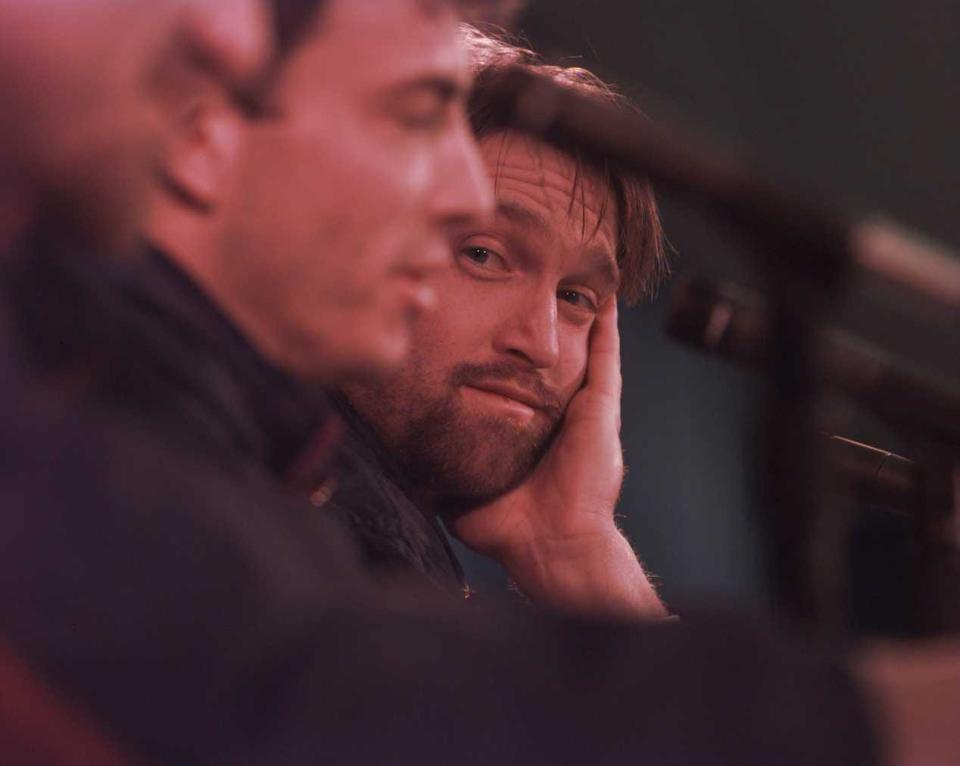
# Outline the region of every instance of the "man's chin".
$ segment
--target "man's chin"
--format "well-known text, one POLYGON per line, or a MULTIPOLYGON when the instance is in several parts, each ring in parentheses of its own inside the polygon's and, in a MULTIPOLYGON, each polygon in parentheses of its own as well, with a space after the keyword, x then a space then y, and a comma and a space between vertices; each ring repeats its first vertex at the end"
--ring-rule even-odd
POLYGON ((474 438, 461 439, 456 443, 445 444, 442 453, 437 456, 443 467, 433 472, 438 494, 445 498, 443 505, 453 512, 461 512, 490 502, 519 486, 534 470, 549 440, 549 434, 544 434, 541 429, 519 428, 515 422, 503 419, 475 418, 464 418, 467 422, 457 429, 459 434, 473 434, 474 438))
POLYGON ((469 476, 461 477, 460 481, 452 482, 439 494, 437 507, 441 516, 449 519, 490 504, 512 491, 522 484, 528 473, 518 473, 511 477, 469 476))

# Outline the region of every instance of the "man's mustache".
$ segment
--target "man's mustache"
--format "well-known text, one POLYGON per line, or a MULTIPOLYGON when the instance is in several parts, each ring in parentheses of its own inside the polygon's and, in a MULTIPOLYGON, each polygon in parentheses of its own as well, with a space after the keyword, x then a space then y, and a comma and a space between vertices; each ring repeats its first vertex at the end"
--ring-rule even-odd
POLYGON ((487 364, 462 363, 454 368, 451 374, 450 381, 453 388, 464 386, 483 388, 485 383, 502 382, 523 388, 551 420, 559 420, 563 415, 564 407, 557 392, 545 382, 539 373, 529 367, 509 362, 496 362, 487 364))

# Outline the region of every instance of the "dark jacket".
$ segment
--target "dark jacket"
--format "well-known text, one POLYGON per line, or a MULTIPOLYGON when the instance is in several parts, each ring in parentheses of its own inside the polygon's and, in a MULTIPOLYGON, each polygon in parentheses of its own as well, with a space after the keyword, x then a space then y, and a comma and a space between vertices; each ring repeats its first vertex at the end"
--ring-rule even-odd
POLYGON ((341 427, 323 392, 306 388, 266 361, 232 323, 180 268, 158 250, 149 249, 137 265, 64 261, 53 252, 35 254, 32 261, 13 272, 12 293, 24 360, 68 396, 112 409, 161 429, 180 450, 200 454, 236 472, 263 472, 280 483, 303 491, 322 481, 328 473, 341 427))
POLYGON ((15 295, 27 359, 56 380, 81 380, 79 395, 162 428, 179 450, 200 453, 233 472, 262 472, 337 518, 350 533, 368 570, 386 578, 415 574, 448 592, 463 592, 462 571, 437 520, 422 513, 410 498, 410 490, 371 430, 343 399, 308 390, 264 360, 229 320, 173 261, 152 248, 136 268, 68 262, 42 252, 17 274, 15 295), (24 295, 45 295, 44 301, 24 300, 24 295))
MULTIPOLYGON (((245 352, 220 354, 234 342, 206 309, 191 311, 196 297, 184 297, 183 331, 146 333, 144 366, 166 370, 151 392, 169 389, 163 400, 145 396, 145 410, 112 404, 96 385, 99 359, 124 360, 106 341, 91 347, 86 369, 74 348, 64 348, 67 366, 38 370, 4 359, 0 477, 0 632, 45 678, 93 712, 122 743, 157 764, 433 763, 488 764, 867 764, 876 762, 865 705, 849 676, 834 661, 784 646, 739 620, 652 627, 563 619, 521 610, 464 609, 456 600, 387 591, 364 576, 339 525, 289 489, 290 445, 284 417, 264 421, 242 372, 245 352)), ((138 324, 97 299, 101 316, 74 317, 75 323, 137 345, 138 324)), ((115 381, 124 391, 134 379, 132 368, 115 381)), ((172 278, 171 295, 187 288, 172 278)))
POLYGON ((382 446, 376 434, 342 397, 334 396, 332 401, 346 427, 329 484, 325 489, 331 498, 324 507, 341 520, 350 531, 367 569, 377 578, 408 578, 415 575, 443 591, 459 595, 467 592, 463 571, 437 518, 424 512, 412 499, 412 489, 391 457, 382 446))

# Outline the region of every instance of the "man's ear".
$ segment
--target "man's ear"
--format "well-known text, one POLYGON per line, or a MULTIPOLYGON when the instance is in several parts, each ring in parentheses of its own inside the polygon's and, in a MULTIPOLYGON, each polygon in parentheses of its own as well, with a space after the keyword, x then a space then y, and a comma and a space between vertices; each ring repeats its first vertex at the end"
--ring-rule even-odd
POLYGON ((163 164, 163 178, 167 185, 184 203, 204 211, 214 210, 223 195, 225 186, 229 181, 239 152, 242 138, 243 117, 221 97, 198 99, 185 110, 177 127, 178 135, 171 144, 166 160, 163 164))

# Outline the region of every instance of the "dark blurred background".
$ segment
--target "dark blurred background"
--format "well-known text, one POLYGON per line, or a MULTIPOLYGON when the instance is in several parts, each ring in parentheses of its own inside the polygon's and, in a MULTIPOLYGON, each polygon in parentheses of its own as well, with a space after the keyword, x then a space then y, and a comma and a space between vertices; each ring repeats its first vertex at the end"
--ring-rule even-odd
MULTIPOLYGON (((532 0, 519 18, 518 29, 534 48, 559 62, 585 66, 615 83, 653 117, 674 120, 751 162, 770 177, 852 210, 879 211, 952 245, 960 244, 960 205, 953 190, 960 173, 960 107, 957 100, 960 3, 944 0, 771 3, 766 0, 606 0, 532 0)), ((662 330, 671 285, 665 284, 656 302, 621 315, 624 356, 624 441, 629 471, 621 504, 624 527, 648 568, 658 576, 666 601, 720 602, 764 610, 767 590, 756 518, 762 511, 757 488, 758 382, 714 359, 699 356, 667 341, 662 330)), ((940 317, 913 320, 914 307, 853 296, 844 321, 933 369, 960 371, 960 343, 940 317)), ((675 276, 697 272, 748 282, 755 281, 736 256, 736 247, 700 216, 667 198, 663 205, 675 276)), ((891 449, 902 449, 898 435, 853 409, 843 417, 846 434, 891 449)), ((467 567, 481 590, 497 578, 472 558, 467 567)))

